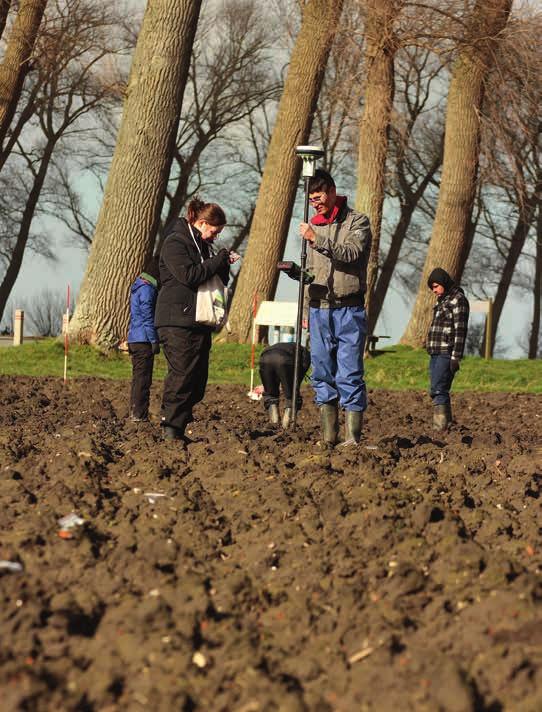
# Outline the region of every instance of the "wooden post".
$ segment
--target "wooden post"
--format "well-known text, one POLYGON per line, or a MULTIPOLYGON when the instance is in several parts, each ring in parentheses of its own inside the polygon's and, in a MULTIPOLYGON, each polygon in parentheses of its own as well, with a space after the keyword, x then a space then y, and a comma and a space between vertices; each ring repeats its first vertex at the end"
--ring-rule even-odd
POLYGON ((484 356, 486 360, 492 359, 492 333, 493 311, 493 300, 489 298, 488 303, 488 309, 486 319, 486 329, 485 352, 484 356))
POLYGON ((16 346, 23 344, 24 332, 24 310, 20 309, 15 309, 15 315, 14 328, 13 345, 16 346))

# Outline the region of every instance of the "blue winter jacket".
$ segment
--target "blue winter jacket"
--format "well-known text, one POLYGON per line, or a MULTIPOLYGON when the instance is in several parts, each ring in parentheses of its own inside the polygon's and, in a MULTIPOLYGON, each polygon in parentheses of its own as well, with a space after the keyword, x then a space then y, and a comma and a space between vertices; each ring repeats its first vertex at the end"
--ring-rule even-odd
POLYGON ((159 341, 157 332, 154 325, 154 315, 156 302, 158 291, 158 286, 156 280, 149 275, 144 273, 137 278, 131 288, 130 307, 130 322, 127 341, 128 343, 155 342, 159 341))

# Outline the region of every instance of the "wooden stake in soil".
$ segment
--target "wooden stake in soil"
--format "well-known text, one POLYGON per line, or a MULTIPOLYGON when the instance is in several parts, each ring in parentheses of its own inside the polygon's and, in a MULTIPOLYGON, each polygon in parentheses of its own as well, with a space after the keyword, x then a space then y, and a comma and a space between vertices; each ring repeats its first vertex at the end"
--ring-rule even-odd
POLYGON ((69 324, 70 302, 70 286, 68 283, 67 290, 66 312, 63 319, 64 343, 64 383, 68 382, 67 381, 67 365, 68 361, 69 341, 69 324))

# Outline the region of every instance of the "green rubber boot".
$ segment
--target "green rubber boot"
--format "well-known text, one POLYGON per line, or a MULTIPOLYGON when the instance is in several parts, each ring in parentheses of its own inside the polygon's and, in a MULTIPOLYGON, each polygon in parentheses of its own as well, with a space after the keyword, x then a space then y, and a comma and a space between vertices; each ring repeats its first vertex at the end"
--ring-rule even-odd
POLYGON ((451 403, 438 405, 433 406, 433 429, 436 431, 443 432, 448 429, 452 421, 451 403))
POLYGON ((360 443, 363 421, 363 412, 359 411, 346 411, 345 416, 345 440, 340 446, 347 446, 360 443))
POLYGON ((333 446, 337 443, 339 427, 338 420, 338 402, 335 400, 320 406, 320 414, 322 437, 324 443, 329 446, 333 446))
POLYGON ((268 411, 268 417, 271 424, 276 425, 278 424, 280 419, 279 414, 279 410, 278 405, 273 403, 269 406, 268 411))

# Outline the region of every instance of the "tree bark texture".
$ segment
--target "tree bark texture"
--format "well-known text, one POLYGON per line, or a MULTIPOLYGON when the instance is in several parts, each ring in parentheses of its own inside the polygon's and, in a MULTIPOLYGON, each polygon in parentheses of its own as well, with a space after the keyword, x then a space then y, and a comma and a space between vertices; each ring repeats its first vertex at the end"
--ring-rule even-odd
POLYGON ((251 334, 252 305, 255 291, 261 301, 273 298, 278 278, 276 265, 283 255, 302 162, 295 154, 295 147, 308 142, 326 64, 333 39, 333 30, 339 23, 343 0, 309 0, 304 4, 301 26, 294 47, 267 155, 248 242, 230 313, 231 338, 246 343, 251 334))
POLYGON ((469 229, 475 195, 479 161, 480 131, 479 115, 482 108, 485 85, 498 38, 505 26, 510 12, 511 0, 477 0, 467 31, 464 43, 453 70, 448 97, 446 117, 443 166, 437 208, 430 242, 413 310, 407 327, 401 339, 401 343, 415 347, 423 347, 431 320, 434 298, 427 286, 427 280, 430 273, 436 267, 444 268, 458 283, 461 278, 465 255, 469 247, 469 229))
POLYGON ((356 199, 356 209, 368 215, 371 227, 372 238, 367 277, 366 307, 368 314, 369 322, 374 325, 374 320, 371 320, 372 298, 377 278, 382 217, 384 197, 389 131, 394 93, 394 58, 397 42, 393 29, 394 24, 403 3, 398 0, 366 0, 367 11, 365 37, 366 47, 364 61, 366 69, 366 81, 363 113, 360 125, 358 160, 358 181, 356 199))
POLYGON ((0 65, 0 147, 2 146, 16 109, 25 78, 31 66, 31 59, 33 50, 47 2, 47 0, 21 0, 17 16, 10 33, 3 62, 0 65))
POLYGON ((0 37, 2 37, 5 27, 9 13, 11 5, 11 0, 0 0, 0 37))
POLYGON ((157 231, 171 164, 191 52, 202 0, 148 0, 143 22, 134 53, 120 128, 85 274, 70 331, 71 335, 79 340, 109 347, 125 337, 129 316, 129 288, 151 252, 157 231))
POLYGON ((538 203, 537 220, 535 262, 535 275, 533 289, 533 298, 534 302, 533 309, 533 316, 529 342, 528 359, 537 359, 539 348, 540 324, 542 293, 542 202, 540 199, 538 203))

